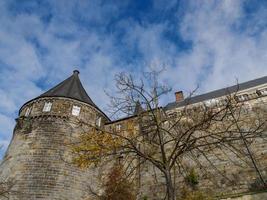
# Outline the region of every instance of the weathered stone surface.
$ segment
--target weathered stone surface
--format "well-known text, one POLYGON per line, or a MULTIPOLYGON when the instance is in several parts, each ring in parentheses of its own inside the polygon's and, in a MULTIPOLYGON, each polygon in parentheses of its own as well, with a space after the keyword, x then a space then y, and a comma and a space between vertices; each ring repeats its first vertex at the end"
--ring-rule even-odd
POLYGON ((237 197, 230 198, 220 199, 223 200, 266 200, 267 198, 267 193, 260 193, 256 194, 250 194, 244 195, 237 197))
POLYGON ((94 125, 96 118, 102 115, 95 108, 77 101, 63 98, 43 98, 36 101, 31 102, 23 107, 14 130, 13 138, 0 167, 0 177, 5 180, 12 180, 14 185, 10 194, 9 199, 14 200, 52 199, 55 200, 75 199, 79 200, 86 199, 90 194, 88 187, 90 184, 95 183, 94 177, 98 174, 94 169, 83 170, 70 163, 71 160, 68 153, 70 150, 70 144, 75 141, 75 137, 87 130, 86 126, 81 128, 79 121, 85 121, 94 125), (72 105, 77 105, 81 107, 81 111, 78 117, 71 115, 71 111, 72 105), (48 101, 53 103, 51 111, 46 113, 42 112, 44 103, 48 101), (26 108, 32 108, 30 115, 25 117, 26 108))
MULTIPOLYGON (((102 124, 107 120, 103 114, 94 107, 76 100, 58 97, 45 97, 30 102, 22 107, 14 132, 12 141, 0 166, 0 178, 3 180, 11 180, 14 185, 9 196, 9 200, 33 200, 37 199, 58 200, 69 200, 73 199, 78 200, 93 199, 88 186, 98 188, 98 178, 100 171, 94 168, 83 170, 70 163, 71 159, 70 149, 69 145, 76 141, 77 136, 84 132, 89 130, 90 125, 95 125, 97 118, 102 117, 102 124), (72 116, 72 105, 81 107, 79 116, 72 116), (52 102, 52 107, 50 112, 43 112, 44 102, 52 102), (32 111, 25 117, 28 108, 32 111)), ((228 194, 248 191, 252 185, 257 179, 257 175, 251 163, 238 163, 235 155, 227 152, 233 162, 229 162, 229 158, 219 149, 216 149, 208 155, 210 162, 220 171, 216 171, 207 161, 203 156, 199 155, 197 160, 202 163, 202 168, 196 165, 195 161, 189 157, 184 160, 189 166, 193 166, 196 170, 199 176, 199 188, 204 189, 208 189, 220 194, 228 194)), ((140 189, 140 198, 147 196, 151 199, 159 199, 164 193, 164 178, 159 171, 147 163, 136 174, 138 185, 140 189)), ((251 148, 256 157, 257 163, 263 175, 267 177, 267 144, 265 139, 256 139, 251 145, 251 148)), ((106 128, 114 128, 117 124, 121 125, 122 132, 126 130, 127 123, 134 118, 128 118, 108 125, 106 128)), ((179 188, 184 182, 184 178, 176 168, 173 172, 175 175, 175 187, 179 188)), ((250 103, 257 106, 257 104, 262 106, 263 102, 258 99, 253 99, 250 103)), ((255 196, 251 197, 243 197, 254 199, 267 199, 265 194, 259 194, 259 197, 255 196)), ((135 131, 138 132, 138 126, 134 126, 135 131)))

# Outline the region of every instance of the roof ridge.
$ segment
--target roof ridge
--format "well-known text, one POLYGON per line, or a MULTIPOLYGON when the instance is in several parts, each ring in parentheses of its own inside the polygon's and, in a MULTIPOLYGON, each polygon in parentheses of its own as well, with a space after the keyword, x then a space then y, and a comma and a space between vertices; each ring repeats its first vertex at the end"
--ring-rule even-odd
POLYGON ((228 94, 229 92, 231 93, 247 89, 260 85, 265 84, 267 83, 267 76, 263 76, 263 77, 258 78, 244 82, 240 83, 241 84, 238 83, 235 85, 230 86, 215 90, 205 93, 190 97, 185 98, 183 101, 178 102, 174 102, 168 103, 165 107, 165 108, 170 109, 176 107, 184 106, 186 105, 195 103, 203 101, 214 98, 217 98, 226 95, 226 91, 228 94))
POLYGON ((52 88, 47 91, 39 96, 40 97, 66 97, 75 99, 91 105, 95 107, 97 107, 96 106, 87 93, 83 87, 78 75, 80 73, 76 70, 74 70, 72 75, 52 88))

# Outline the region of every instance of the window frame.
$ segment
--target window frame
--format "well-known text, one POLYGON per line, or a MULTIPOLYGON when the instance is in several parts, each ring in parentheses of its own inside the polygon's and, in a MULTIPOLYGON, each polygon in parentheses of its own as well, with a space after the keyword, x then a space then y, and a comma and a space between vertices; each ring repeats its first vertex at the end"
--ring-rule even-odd
POLYGON ((249 99, 249 95, 247 94, 242 94, 237 96, 239 102, 248 101, 249 99))
POLYGON ((26 112, 25 110, 25 115, 27 118, 30 114, 32 109, 31 107, 27 107, 26 112))
POLYGON ((122 131, 122 124, 118 123, 120 124, 116 124, 115 126, 115 130, 119 132, 122 131))
POLYGON ((102 117, 98 117, 96 120, 96 125, 97 127, 101 127, 102 123, 102 117))
POLYGON ((50 102, 45 102, 44 106, 43 107, 42 112, 50 112, 52 107, 52 104, 54 103, 50 102))
POLYGON ((267 94, 267 88, 263 88, 263 89, 258 90, 260 94, 260 96, 266 96, 267 94))
POLYGON ((73 105, 72 108, 71 114, 74 116, 79 116, 81 112, 81 107, 76 105, 73 105))

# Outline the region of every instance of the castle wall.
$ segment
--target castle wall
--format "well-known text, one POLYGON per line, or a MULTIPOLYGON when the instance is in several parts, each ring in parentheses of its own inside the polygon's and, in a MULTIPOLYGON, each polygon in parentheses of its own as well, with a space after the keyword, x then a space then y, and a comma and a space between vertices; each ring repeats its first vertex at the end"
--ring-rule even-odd
POLYGON ((64 200, 70 199, 81 200, 88 198, 91 194, 88 186, 97 186, 96 180, 99 173, 94 169, 88 169, 84 170, 79 168, 72 164, 71 151, 71 144, 76 141, 77 136, 82 133, 89 130, 88 126, 81 126, 81 121, 95 125, 96 118, 102 114, 96 111, 95 108, 77 101, 64 98, 43 98, 29 103, 22 108, 14 132, 12 141, 0 166, 0 176, 2 180, 11 180, 13 185, 9 199, 14 200, 33 200, 35 199, 64 200), (80 115, 76 117, 71 114, 72 105, 76 105, 81 107, 80 115), (45 113, 42 111, 44 103, 49 101, 53 103, 51 111, 45 113), (32 108, 30 114, 25 118, 27 108, 32 108))
POLYGON ((247 194, 241 195, 237 197, 222 198, 221 200, 263 200, 267 199, 267 193, 256 193, 254 194, 247 194))
MULTIPOLYGON (((206 152, 204 156, 199 153, 194 155, 189 153, 183 156, 182 162, 184 167, 188 167, 185 169, 176 167, 172 172, 175 185, 178 191, 186 184, 185 181, 186 174, 190 169, 194 169, 198 178, 198 183, 196 187, 204 191, 208 191, 212 194, 221 195, 227 195, 246 192, 249 191, 254 191, 259 189, 260 180, 251 160, 248 155, 241 157, 237 157, 237 155, 223 146, 220 148, 216 148, 206 152)), ((140 197, 146 196, 150 199, 160 199, 165 192, 164 177, 161 172, 148 162, 142 167, 140 177, 140 197)), ((263 177, 267 180, 267 144, 266 131, 263 137, 258 137, 257 139, 249 140, 249 147, 256 161, 256 163, 263 177)), ((254 109, 258 109, 263 113, 262 120, 267 119, 267 97, 261 98, 254 98, 244 104, 249 105, 242 115, 247 117, 251 117, 250 112, 254 109)), ((247 152, 243 142, 238 142, 238 150, 245 152, 247 152)), ((172 110, 167 111, 170 115, 182 108, 177 108, 172 110)), ((187 109, 191 109, 189 105, 187 109)))
MULTIPOLYGON (((238 193, 241 193, 258 190, 259 177, 255 169, 252 164, 252 161, 247 157, 243 157, 244 161, 240 162, 240 158, 237 159, 236 156, 225 150, 222 152, 221 150, 217 149, 205 155, 208 157, 209 161, 204 157, 200 155, 196 158, 193 158, 192 155, 185 155, 183 161, 183 166, 187 166, 187 174, 191 168, 196 172, 198 183, 195 187, 212 195, 230 195, 238 193), (226 151, 228 155, 224 155, 226 151)), ((156 200, 162 198, 165 193, 165 181, 164 177, 160 171, 148 162, 146 162, 142 167, 141 173, 139 177, 141 178, 140 183, 140 199, 145 196, 152 200, 156 200)), ((261 173, 266 181, 267 173, 267 153, 266 151, 267 147, 266 140, 258 139, 250 146, 256 160, 261 173)), ((183 186, 191 187, 185 183, 186 171, 183 169, 179 169, 177 167, 172 171, 174 184, 177 191, 180 191, 183 186)))
MULTIPOLYGON (((73 99, 57 97, 43 97, 25 104, 21 109, 14 132, 12 141, 0 166, 0 178, 5 181, 10 180, 14 185, 9 196, 10 200, 28 200, 41 199, 66 200, 71 199, 80 200, 93 199, 90 187, 97 189, 99 185, 98 182, 101 171, 95 168, 83 169, 77 167, 72 163, 71 144, 77 142, 77 138, 80 134, 90 131, 90 125, 95 126, 97 120, 102 117, 102 125, 108 120, 99 110, 85 103, 73 99), (80 106, 80 112, 77 117, 72 114, 72 106, 80 106), (44 105, 49 102, 53 104, 49 112, 43 112, 44 105)), ((205 190, 207 189, 219 194, 224 194, 248 191, 257 182, 258 178, 250 160, 244 157, 245 162, 239 162, 233 153, 225 151, 223 152, 219 149, 215 149, 207 154, 210 163, 201 155, 196 155, 197 159, 188 154, 183 161, 185 165, 195 169, 199 177, 199 182, 198 187, 205 190), (223 153, 227 152, 228 157, 223 153)), ((137 178, 137 184, 140 188, 140 197, 149 196, 149 199, 159 199, 164 193, 164 178, 158 170, 146 162, 139 171, 135 174, 137 178)), ((267 147, 266 138, 261 138, 252 142, 250 146, 263 176, 267 177, 267 147)), ((132 132, 138 134, 139 125, 134 116, 126 119, 111 123, 104 127, 110 130, 113 129, 126 135, 131 133, 126 131, 132 128, 132 132)), ((174 179, 177 189, 184 184, 184 179, 185 173, 176 168, 173 172, 174 179)), ((261 109, 266 109, 266 96, 264 102, 259 98, 254 97, 257 95, 254 91, 252 97, 254 99, 249 102, 252 107, 261 106, 261 109)), ((177 110, 174 109, 169 111, 171 114, 177 110)), ((1 196, 0 199, 6 199, 1 196)))

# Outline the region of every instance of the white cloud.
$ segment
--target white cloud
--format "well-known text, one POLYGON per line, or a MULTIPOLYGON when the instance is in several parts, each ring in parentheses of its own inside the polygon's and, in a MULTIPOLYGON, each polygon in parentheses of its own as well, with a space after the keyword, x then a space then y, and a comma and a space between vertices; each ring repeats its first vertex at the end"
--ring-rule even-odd
MULTIPOLYGON (((0 83, 0 107, 1 111, 0 116, 0 147, 2 143, 5 149, 11 137, 14 124, 14 120, 20 107, 25 102, 39 95, 43 92, 71 75, 76 65, 81 72, 81 78, 89 93, 99 106, 103 107, 107 103, 107 99, 103 98, 104 94, 103 89, 111 86, 112 79, 115 72, 118 59, 114 47, 114 43, 112 36, 106 35, 97 30, 84 28, 77 22, 73 18, 73 12, 79 12, 84 9, 83 5, 86 1, 77 3, 68 3, 60 1, 52 6, 52 17, 49 23, 42 20, 41 17, 44 13, 10 13, 6 2, 0 4, 0 21, 1 25, 0 32, 0 83)), ((94 21, 105 24, 106 18, 109 13, 116 13, 116 7, 112 5, 102 7, 100 3, 91 1, 89 5, 90 10, 83 10, 80 14, 81 20, 94 21)))
POLYGON ((14 127, 15 123, 15 120, 0 113, 0 156, 3 155, 4 152, 8 145, 12 135, 12 131, 14 127))
POLYGON ((10 135, 10 133, 13 129, 14 124, 15 120, 8 117, 0 113, 0 131, 1 135, 7 136, 6 137, 10 135))
MULTIPOLYGON (((242 81, 253 79, 267 74, 267 31, 266 26, 267 8, 263 7, 251 14, 247 21, 243 7, 244 1, 232 0, 225 1, 205 1, 207 2, 186 1, 182 3, 185 10, 178 8, 185 14, 177 13, 177 19, 170 21, 168 19, 151 22, 144 20, 137 20, 132 17, 118 18, 121 10, 127 6, 126 1, 119 5, 110 3, 103 4, 99 1, 49 1, 51 5, 42 9, 37 6, 38 12, 11 13, 6 2, 0 2, 0 74, 0 110, 0 141, 6 142, 11 136, 15 117, 20 106, 30 99, 35 97, 69 76, 76 65, 81 72, 80 77, 89 94, 100 108, 106 107, 108 100, 103 90, 114 91, 114 74, 124 70, 133 73, 136 77, 152 63, 156 63, 157 66, 164 66, 168 69, 163 75, 163 81, 173 86, 174 90, 192 90, 200 83, 200 92, 216 89, 235 83, 235 77, 242 81), (192 44, 192 48, 185 50, 165 34, 172 30, 175 26, 177 31, 172 34, 192 44), (106 31, 105 27, 114 19, 111 30, 106 31), (47 19, 43 19, 44 15, 47 19)), ((153 6, 160 15, 174 9, 178 2, 172 1, 167 6, 165 1, 160 0, 153 2, 153 6)), ((173 95, 164 99, 164 103, 174 100, 173 95)))
MULTIPOLYGON (((187 12, 179 27, 183 38, 188 41, 192 42, 192 49, 177 58, 175 67, 170 69, 168 76, 172 79, 172 83, 180 83, 182 87, 188 90, 193 89, 200 82, 201 92, 216 89, 234 84, 236 77, 241 82, 250 80, 267 74, 267 58, 266 54, 267 50, 267 39, 266 30, 258 37, 254 37, 249 34, 249 29, 257 28, 257 24, 251 24, 247 27, 248 31, 244 30, 234 30, 244 22, 244 12, 242 6, 243 1, 209 1, 205 3, 198 3, 194 2, 189 12, 187 12)), ((265 10, 260 10, 255 16, 262 16, 265 10)))

